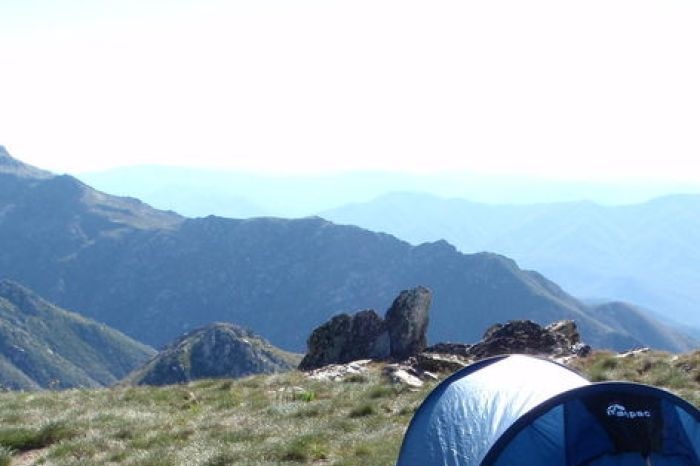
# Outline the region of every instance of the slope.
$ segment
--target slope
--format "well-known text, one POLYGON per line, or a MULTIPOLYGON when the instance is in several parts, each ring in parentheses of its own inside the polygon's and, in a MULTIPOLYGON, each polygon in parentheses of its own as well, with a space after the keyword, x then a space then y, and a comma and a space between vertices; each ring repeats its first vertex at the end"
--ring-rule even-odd
POLYGON ((149 358, 153 354, 153 350, 108 327, 57 307, 47 302, 28 289, 12 281, 2 280, 0 284, 0 385, 13 389, 36 389, 40 388, 93 387, 112 384, 149 358))

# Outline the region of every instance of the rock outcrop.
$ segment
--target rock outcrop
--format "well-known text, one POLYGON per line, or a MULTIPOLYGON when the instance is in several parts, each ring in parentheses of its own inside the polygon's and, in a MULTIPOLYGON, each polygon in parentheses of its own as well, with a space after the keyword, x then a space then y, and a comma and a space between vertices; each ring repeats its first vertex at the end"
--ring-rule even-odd
POLYGON ((543 327, 536 323, 528 320, 516 320, 503 324, 495 324, 486 331, 482 341, 469 348, 467 352, 470 357, 478 359, 504 354, 520 353, 525 354, 536 354, 554 356, 561 356, 573 354, 580 352, 586 352, 587 345, 582 345, 576 325, 573 321, 558 321, 547 326, 543 327))
POLYGON ((402 291, 392 304, 386 315, 386 323, 389 334, 391 356, 398 359, 403 359, 422 352, 427 346, 427 339, 426 335, 429 321, 428 314, 433 294, 426 288, 420 286, 414 289, 402 291))
POLYGON ((427 288, 418 287, 410 290, 405 290, 396 298, 383 319, 373 310, 364 310, 354 315, 342 314, 336 316, 313 331, 307 342, 308 350, 306 355, 299 366, 300 370, 309 370, 332 364, 342 364, 361 359, 403 359, 419 353, 425 349, 427 341, 428 314, 431 301, 431 293, 427 288))
POLYGON ((322 367, 331 364, 342 364, 361 359, 384 359, 390 355, 389 338, 385 321, 372 310, 363 310, 352 316, 345 314, 334 316, 331 320, 314 330, 308 340, 308 351, 298 368, 305 370, 322 367))
POLYGON ((188 333, 167 347, 143 367, 130 374, 125 383, 140 385, 164 385, 180 383, 203 378, 235 378, 255 374, 280 372, 293 369, 299 360, 297 355, 285 352, 273 346, 261 337, 243 328, 231 324, 215 323, 188 333))

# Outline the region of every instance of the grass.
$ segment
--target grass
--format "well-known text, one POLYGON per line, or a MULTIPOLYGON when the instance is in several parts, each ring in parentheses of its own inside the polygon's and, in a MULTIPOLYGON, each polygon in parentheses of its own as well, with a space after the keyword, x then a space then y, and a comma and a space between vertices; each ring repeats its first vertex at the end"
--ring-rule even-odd
MULTIPOLYGON (((418 390, 393 385, 382 376, 380 366, 371 366, 369 372, 342 382, 328 382, 312 380, 298 372, 233 380, 204 380, 185 385, 162 387, 118 387, 109 389, 0 393, 0 466, 10 466, 12 458, 31 449, 38 455, 33 465, 58 466, 115 465, 132 466, 225 466, 229 465, 256 466, 280 465, 389 466, 394 464, 405 429, 415 411, 435 383, 418 390)), ((700 405, 700 352, 678 356, 662 353, 646 353, 628 358, 619 358, 614 353, 597 352, 585 360, 574 361, 574 366, 591 378, 598 380, 623 379, 655 384, 676 392, 696 405, 700 405)))
POLYGON ((299 372, 266 376, 256 376, 238 380, 204 380, 185 385, 162 387, 119 387, 106 389, 0 393, 0 452, 8 457, 29 449, 36 450, 40 457, 34 464, 52 466, 117 465, 133 466, 186 465, 196 466, 305 464, 352 465, 368 464, 390 466, 395 460, 404 430, 412 414, 405 406, 417 407, 431 387, 418 391, 390 389, 377 398, 378 388, 388 384, 378 367, 349 383, 311 380, 299 372))
POLYGON ((22 452, 46 447, 72 437, 75 435, 75 431, 67 426, 65 422, 53 422, 38 428, 19 427, 17 428, 4 428, 0 429, 0 445, 6 449, 22 452))
POLYGON ((584 374, 590 380, 597 381, 627 380, 661 387, 671 391, 686 399, 695 405, 700 407, 700 351, 681 355, 675 355, 663 352, 645 352, 633 356, 621 357, 613 352, 594 352, 589 358, 574 361, 573 366, 584 374))
POLYGON ((0 446, 0 466, 10 466, 12 462, 12 450, 6 447, 2 446, 0 446))

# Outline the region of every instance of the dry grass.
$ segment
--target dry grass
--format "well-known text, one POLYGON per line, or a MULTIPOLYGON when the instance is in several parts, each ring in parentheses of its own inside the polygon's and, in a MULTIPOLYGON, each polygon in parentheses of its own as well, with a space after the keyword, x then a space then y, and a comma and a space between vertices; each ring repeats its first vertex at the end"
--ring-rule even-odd
MULTIPOLYGON (((11 458, 23 465, 87 466, 98 465, 153 466, 299 465, 304 464, 348 466, 393 465, 406 427, 411 416, 433 386, 414 391, 391 384, 380 376, 380 368, 374 365, 368 374, 341 382, 315 381, 298 372, 233 380, 206 380, 184 385, 165 387, 143 387, 15 393, 0 393, 0 466, 9 466, 11 458)), ((594 380, 629 380, 658 385, 676 392, 696 405, 700 405, 700 352, 679 356, 662 353, 647 353, 622 359, 611 353, 599 352, 586 359, 574 362, 574 366, 594 380)))
POLYGON ((657 386, 673 392, 686 399, 695 405, 700 407, 700 350, 696 352, 682 355, 675 355, 663 352, 649 352, 636 354, 632 356, 622 357, 612 352, 596 352, 588 358, 575 361, 572 365, 581 371, 592 381, 627 380, 657 386))
POLYGON ((370 458, 373 465, 390 465, 395 461, 403 432, 413 412, 431 387, 416 391, 389 386, 375 368, 363 381, 343 382, 323 382, 310 380, 300 373, 253 377, 239 380, 207 380, 181 386, 122 388, 95 390, 71 390, 59 392, 7 393, 0 395, 0 444, 10 446, 16 455, 29 448, 38 448, 41 454, 34 464, 65 466, 104 465, 152 466, 167 465, 217 466, 232 465, 267 465, 317 463, 344 465, 366 465, 370 458), (44 430, 35 426, 54 426, 52 432, 64 432, 53 436, 40 435, 44 430))

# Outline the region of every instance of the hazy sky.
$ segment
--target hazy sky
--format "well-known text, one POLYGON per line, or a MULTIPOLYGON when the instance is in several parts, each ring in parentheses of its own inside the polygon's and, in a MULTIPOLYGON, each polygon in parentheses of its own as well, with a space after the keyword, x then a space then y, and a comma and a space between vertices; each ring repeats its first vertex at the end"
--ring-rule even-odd
POLYGON ((73 172, 144 163, 217 166, 279 172, 313 172, 350 169, 445 170, 538 175, 571 178, 646 177, 700 181, 700 2, 687 0, 485 1, 283 0, 0 0, 0 143, 24 161, 58 171, 73 172))

